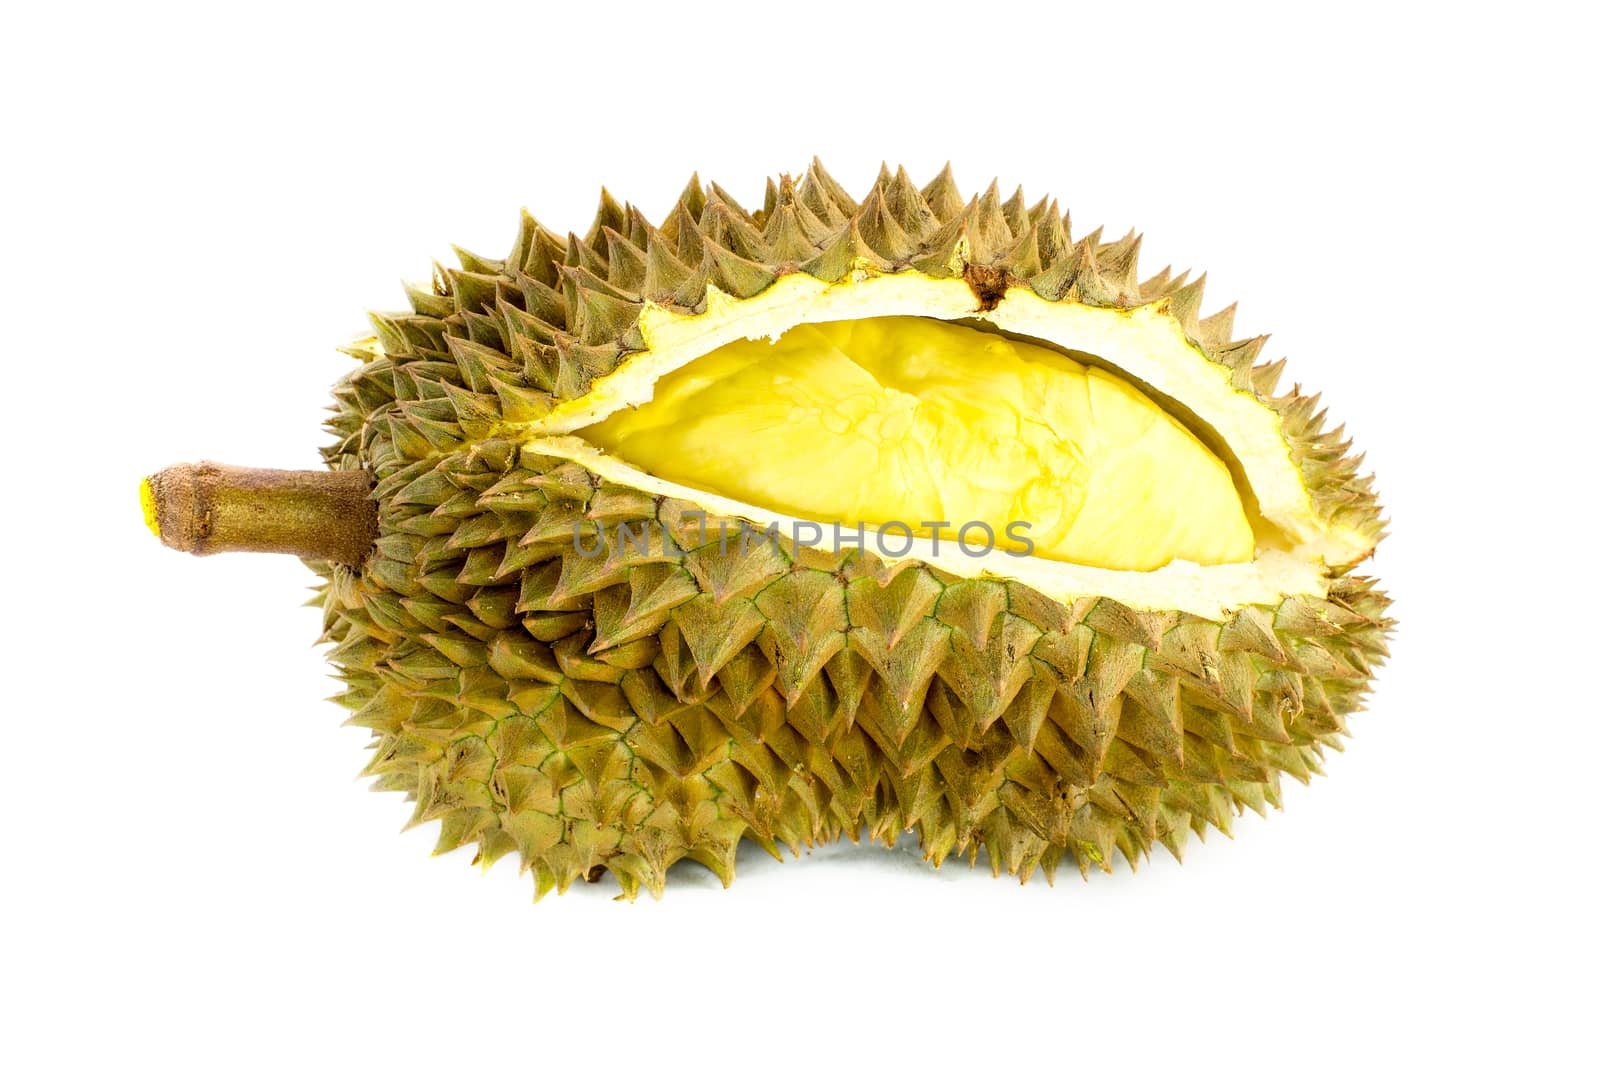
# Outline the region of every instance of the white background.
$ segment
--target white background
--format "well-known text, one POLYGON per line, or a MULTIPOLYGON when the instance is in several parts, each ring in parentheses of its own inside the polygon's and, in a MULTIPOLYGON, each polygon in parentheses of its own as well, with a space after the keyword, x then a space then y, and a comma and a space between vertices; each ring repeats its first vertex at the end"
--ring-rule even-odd
POLYGON ((1088 4, 869 5, 551 4, 521 15, 446 2, 347 14, 342 5, 36 5, 5 15, 3 221, 6 649, 0 1056, 8 1063, 485 1063, 1056 1063, 1087 1055, 1131 1063, 1595 1063, 1595 637, 1596 174, 1592 11, 1576 4, 1212 8, 1198 4, 1094 16, 1088 4), (327 387, 348 365, 334 350, 451 246, 502 255, 524 205, 557 230, 586 228, 602 183, 659 219, 694 169, 750 203, 770 172, 802 170, 813 153, 858 194, 886 158, 926 181, 948 158, 969 195, 995 177, 1070 205, 1076 231, 1145 229, 1144 264, 1209 269, 1209 311, 1241 298, 1240 332, 1264 332, 1367 452, 1393 525, 1374 565, 1397 600, 1394 658, 1327 778, 1287 789, 1285 810, 1131 873, 1026 885, 871 847, 833 847, 781 864, 746 850, 732 890, 685 865, 661 902, 612 903, 608 884, 534 904, 510 861, 481 878, 465 851, 431 859, 432 831, 399 834, 408 806, 357 781, 365 732, 342 728, 292 558, 189 558, 160 549, 139 522, 137 478, 170 462, 203 458, 283 468, 315 465, 327 387))

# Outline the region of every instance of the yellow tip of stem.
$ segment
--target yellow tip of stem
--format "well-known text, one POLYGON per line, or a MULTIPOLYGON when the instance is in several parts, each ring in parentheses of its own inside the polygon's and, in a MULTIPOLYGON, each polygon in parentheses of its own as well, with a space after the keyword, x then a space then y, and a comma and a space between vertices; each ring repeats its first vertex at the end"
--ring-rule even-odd
POLYGON ((140 480, 140 500, 145 524, 153 534, 159 538, 161 533, 154 492, 149 477, 140 480))

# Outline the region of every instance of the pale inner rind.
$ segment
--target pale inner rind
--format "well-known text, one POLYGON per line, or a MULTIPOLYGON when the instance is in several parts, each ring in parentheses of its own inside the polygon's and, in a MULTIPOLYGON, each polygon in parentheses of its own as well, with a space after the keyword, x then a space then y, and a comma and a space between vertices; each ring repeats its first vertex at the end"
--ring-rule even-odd
MULTIPOLYGON (((969 557, 949 542, 914 536, 903 555, 958 575, 1014 578, 1060 601, 1103 595, 1140 609, 1185 611, 1218 619, 1246 604, 1274 604, 1292 595, 1325 596, 1327 566, 1351 563, 1369 553, 1373 543, 1355 531, 1321 522, 1284 438, 1279 416, 1251 393, 1233 388, 1229 369, 1204 357, 1162 302, 1124 310, 1046 301, 1022 287, 1013 287, 995 308, 985 311, 964 280, 935 278, 915 272, 875 275, 862 271, 845 284, 827 284, 803 273, 786 275, 755 297, 740 301, 710 287, 704 313, 684 316, 647 302, 639 324, 646 346, 611 374, 596 380, 588 394, 559 406, 539 421, 506 427, 532 452, 575 461, 611 482, 691 502, 709 514, 744 519, 761 528, 773 523, 786 534, 807 517, 787 516, 653 477, 596 449, 571 433, 626 407, 650 402, 657 379, 726 344, 744 338, 775 337, 798 323, 897 315, 986 320, 1003 330, 1096 356, 1122 373, 1175 400, 1228 443, 1254 497, 1261 518, 1283 532, 1291 550, 1261 548, 1253 562, 1204 566, 1178 561, 1153 571, 1123 571, 1000 553, 969 557)), ((830 527, 821 548, 832 548, 830 527)))

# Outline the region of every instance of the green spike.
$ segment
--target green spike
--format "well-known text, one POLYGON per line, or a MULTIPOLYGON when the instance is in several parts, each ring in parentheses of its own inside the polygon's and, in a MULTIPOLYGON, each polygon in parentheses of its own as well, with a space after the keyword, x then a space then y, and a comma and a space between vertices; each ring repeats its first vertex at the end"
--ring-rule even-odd
POLYGON ((867 245, 886 262, 891 263, 904 261, 916 250, 916 243, 913 237, 905 231, 893 217, 879 189, 874 189, 860 207, 856 220, 859 231, 867 245))
POLYGON ((953 176, 950 163, 947 162, 935 178, 921 190, 922 197, 934 216, 942 224, 950 222, 964 211, 966 202, 960 193, 953 176))
POLYGON ((800 265, 800 270, 825 282, 837 282, 855 272, 864 270, 886 272, 891 269, 891 264, 868 245, 856 220, 852 218, 844 229, 812 259, 800 265))
POLYGON ((776 276, 774 272, 758 263, 744 258, 718 244, 708 242, 706 246, 709 282, 724 292, 742 299, 752 297, 766 288, 774 281, 776 276))

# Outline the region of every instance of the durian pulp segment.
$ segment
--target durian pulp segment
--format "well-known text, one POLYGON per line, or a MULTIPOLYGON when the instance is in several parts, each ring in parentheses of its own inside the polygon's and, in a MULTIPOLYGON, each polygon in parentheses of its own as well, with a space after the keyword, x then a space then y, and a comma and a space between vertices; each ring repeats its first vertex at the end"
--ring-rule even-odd
POLYGON ((1252 528, 1228 467, 1179 422, 1126 381, 1045 348, 955 323, 910 315, 799 324, 774 339, 739 340, 721 347, 657 380, 652 401, 578 430, 578 436, 647 474, 789 515, 828 523, 930 527, 951 540, 964 524, 982 524, 965 540, 995 538, 997 546, 1041 557, 1099 568, 1149 571, 1179 560, 1205 565, 1246 563, 1255 555, 1252 528))

